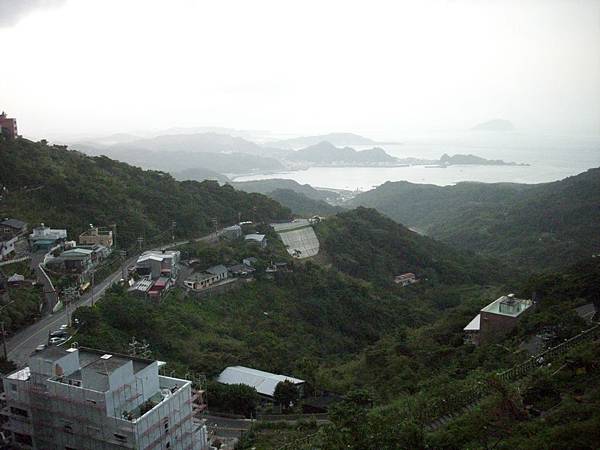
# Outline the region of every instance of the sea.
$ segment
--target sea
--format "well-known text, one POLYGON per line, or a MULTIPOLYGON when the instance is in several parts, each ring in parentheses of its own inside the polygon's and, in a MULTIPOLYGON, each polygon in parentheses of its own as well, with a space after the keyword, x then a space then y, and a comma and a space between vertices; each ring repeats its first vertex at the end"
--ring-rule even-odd
MULTIPOLYGON (((410 157, 429 159, 438 159, 444 154, 471 154, 489 159, 526 164, 526 166, 510 166, 458 165, 445 168, 437 168, 420 165, 405 167, 312 167, 304 170, 286 171, 237 176, 230 174, 234 181, 245 181, 276 178, 284 178, 317 187, 358 191, 370 190, 388 181, 405 181, 443 186, 455 184, 462 181, 487 182, 541 183, 560 180, 595 167, 600 167, 600 135, 573 135, 544 133, 471 131, 459 133, 437 132, 406 137, 395 143, 377 145, 390 154, 399 158, 410 157)), ((354 146, 358 151, 372 146, 354 146)))

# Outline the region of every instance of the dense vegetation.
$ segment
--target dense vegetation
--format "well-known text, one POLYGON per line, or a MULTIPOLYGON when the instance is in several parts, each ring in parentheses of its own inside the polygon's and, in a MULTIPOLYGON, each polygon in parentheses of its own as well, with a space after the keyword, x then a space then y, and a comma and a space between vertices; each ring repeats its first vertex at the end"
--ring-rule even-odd
POLYGON ((288 208, 295 214, 304 217, 310 217, 315 215, 324 216, 330 216, 345 210, 340 207, 331 205, 323 200, 314 200, 301 193, 298 193, 292 190, 282 189, 277 189, 266 195, 277 201, 282 205, 288 208))
MULTIPOLYGON (((600 375, 600 346, 597 340, 587 341, 553 360, 547 360, 537 369, 515 382, 505 383, 495 377, 495 373, 528 359, 528 352, 519 344, 543 328, 557 331, 556 340, 547 344, 554 345, 590 326, 575 314, 574 307, 596 297, 600 261, 594 260, 573 267, 552 281, 548 278, 534 278, 522 288, 547 292, 538 307, 509 334, 501 344, 476 348, 461 341, 461 330, 470 311, 475 311, 483 301, 461 289, 454 292, 461 300, 461 305, 444 308, 444 314, 427 323, 415 322, 388 335, 344 363, 321 368, 319 378, 334 384, 342 392, 346 392, 345 400, 331 409, 331 424, 319 428, 306 424, 278 426, 276 436, 268 426, 259 425, 243 439, 241 448, 278 448, 284 444, 293 449, 410 449, 421 448, 444 449, 482 448, 573 449, 594 449, 600 441, 600 390, 597 382, 600 375), (467 411, 457 410, 457 415, 447 423, 435 428, 429 426, 451 400, 476 387, 480 387, 486 394, 467 411), (310 428, 310 433, 298 432, 310 428)), ((451 290, 440 297, 423 292, 418 296, 422 310, 428 310, 431 300, 453 296, 451 290)), ((491 290, 481 297, 496 295, 491 290)))
POLYGON ((39 318, 43 299, 42 286, 32 286, 27 283, 19 287, 9 287, 4 285, 8 278, 14 274, 19 274, 24 276, 29 280, 34 278, 33 272, 30 268, 28 262, 18 262, 5 265, 0 268, 0 315, 1 319, 4 323, 5 330, 9 335, 32 323, 35 319, 39 318))
POLYGON ((219 186, 217 182, 207 181, 201 183, 192 181, 178 182, 164 172, 146 171, 103 157, 91 157, 60 147, 19 139, 14 141, 0 143, 0 179, 5 190, 0 205, 1 216, 18 218, 33 224, 43 222, 56 228, 66 227, 71 237, 76 236, 91 223, 103 226, 117 223, 117 239, 120 245, 127 246, 134 244, 138 236, 144 237, 147 243, 162 241, 169 236, 173 221, 176 222, 175 235, 185 237, 202 235, 213 229, 212 218, 216 218, 220 224, 227 225, 237 222, 239 213, 243 219, 257 221, 287 218, 290 211, 264 196, 236 191, 230 186, 219 186))
POLYGON ((405 182, 387 183, 352 200, 351 205, 361 205, 373 207, 397 221, 420 230, 437 239, 455 246, 503 259, 520 267, 540 272, 549 268, 564 267, 600 251, 600 236, 597 232, 596 224, 600 223, 600 169, 591 169, 584 173, 555 182, 536 185, 465 183, 454 186, 442 187, 429 185, 417 185, 405 182))
POLYGON ((427 237, 422 236, 389 219, 372 209, 358 208, 351 211, 339 214, 321 223, 317 228, 321 244, 328 257, 338 269, 353 276, 373 281, 382 284, 390 284, 394 276, 407 272, 413 272, 420 278, 425 278, 432 282, 451 284, 469 282, 482 283, 493 279, 500 280, 502 272, 498 264, 451 248, 427 237))

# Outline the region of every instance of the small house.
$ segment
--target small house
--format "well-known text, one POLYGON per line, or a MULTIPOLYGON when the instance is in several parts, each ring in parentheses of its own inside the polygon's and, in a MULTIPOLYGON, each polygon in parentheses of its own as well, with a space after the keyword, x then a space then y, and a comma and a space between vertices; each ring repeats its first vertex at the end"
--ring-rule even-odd
POLYGON ((82 245, 101 245, 108 248, 112 247, 113 243, 113 232, 110 230, 103 230, 98 227, 90 226, 91 228, 79 235, 79 243, 82 245))
POLYGON ((240 225, 234 225, 225 228, 222 230, 221 235, 222 236, 227 239, 231 239, 232 240, 240 238, 242 235, 242 229, 240 225))
POLYGON ((228 267, 228 271, 231 276, 237 278, 244 278, 250 276, 255 272, 254 268, 248 265, 244 264, 237 264, 232 266, 228 267))
POLYGON ((418 281, 414 273, 403 273, 405 274, 398 275, 394 277, 394 283, 397 284, 401 285, 403 287, 416 283, 418 281))
POLYGON ((260 234, 252 233, 254 234, 249 234, 245 235, 245 241, 248 243, 256 244, 257 245, 261 248, 265 248, 267 245, 267 239, 265 235, 264 234, 260 234))
POLYGON ((26 233, 27 229, 27 223, 17 219, 11 219, 7 218, 0 222, 0 234, 6 234, 10 235, 26 233))

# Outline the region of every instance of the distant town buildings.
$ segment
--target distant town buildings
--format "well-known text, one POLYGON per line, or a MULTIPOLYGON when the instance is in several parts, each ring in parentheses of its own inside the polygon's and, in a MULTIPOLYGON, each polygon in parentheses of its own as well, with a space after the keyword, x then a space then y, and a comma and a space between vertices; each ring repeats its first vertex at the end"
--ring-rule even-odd
POLYGON ((7 117, 6 113, 3 111, 0 115, 0 133, 4 138, 9 139, 14 139, 18 137, 17 124, 16 119, 7 117))
POLYGON ((219 383, 231 385, 238 384, 243 384, 255 388, 258 394, 270 400, 273 399, 276 386, 279 382, 289 381, 297 387, 300 394, 302 396, 305 384, 304 380, 282 375, 275 374, 242 366, 232 366, 224 369, 217 379, 219 383))
POLYGON ((159 375, 157 361, 115 354, 84 348, 65 348, 52 346, 31 355, 28 366, 3 377, 4 390, 1 413, 7 420, 3 428, 9 433, 11 443, 19 448, 46 449, 180 449, 207 450, 207 428, 195 420, 193 407, 194 403, 190 381, 159 375))
POLYGON ((418 281, 414 273, 403 273, 405 274, 398 275, 394 277, 394 283, 400 285, 404 287, 417 282, 418 281))
POLYGON ((506 334, 516 326, 522 314, 531 309, 534 303, 530 300, 518 299, 512 293, 499 298, 482 309, 463 329, 466 342, 478 345, 502 336, 506 334))
POLYGON ((113 232, 110 230, 100 230, 99 227, 90 226, 90 229, 82 233, 79 237, 79 243, 83 245, 96 245, 94 244, 102 245, 109 248, 113 246, 113 232))
POLYGON ((32 251, 43 250, 47 250, 51 248, 60 241, 64 241, 67 237, 67 229, 52 229, 43 223, 39 226, 34 228, 30 234, 29 239, 32 251))

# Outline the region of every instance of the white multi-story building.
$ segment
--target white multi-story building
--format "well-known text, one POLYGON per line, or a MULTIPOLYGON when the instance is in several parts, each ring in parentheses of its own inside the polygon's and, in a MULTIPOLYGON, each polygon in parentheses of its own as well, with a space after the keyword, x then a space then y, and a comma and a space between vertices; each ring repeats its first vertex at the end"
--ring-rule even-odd
POLYGON ((158 375, 158 361, 113 354, 85 348, 70 348, 50 347, 31 355, 28 366, 4 377, 3 407, 1 413, 8 419, 3 428, 11 433, 12 442, 21 448, 73 450, 118 449, 182 449, 208 450, 206 427, 194 421, 191 381, 158 375))

